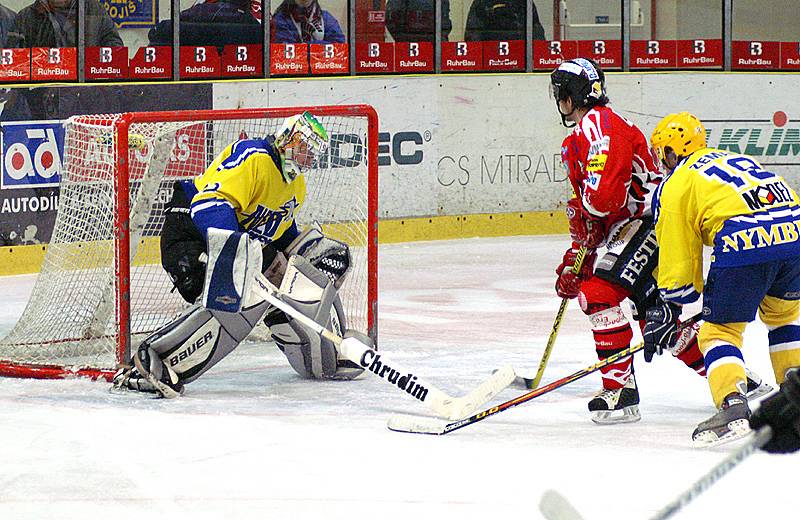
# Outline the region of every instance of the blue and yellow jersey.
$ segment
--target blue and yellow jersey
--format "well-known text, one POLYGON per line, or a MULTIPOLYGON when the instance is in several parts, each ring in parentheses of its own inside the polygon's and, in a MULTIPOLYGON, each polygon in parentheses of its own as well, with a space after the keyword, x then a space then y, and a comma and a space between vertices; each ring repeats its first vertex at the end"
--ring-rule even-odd
POLYGON ((265 243, 275 241, 287 232, 296 234, 295 215, 304 202, 306 191, 305 179, 301 174, 291 183, 285 182, 280 170, 280 156, 272 144, 271 138, 242 140, 235 142, 227 147, 217 156, 204 173, 194 180, 195 192, 192 197, 191 210, 192 220, 205 237, 209 227, 246 232, 253 238, 265 243))
POLYGON ((752 157, 706 147, 695 152, 679 164, 660 186, 654 197, 654 211, 659 252, 658 285, 665 298, 679 304, 690 303, 698 298, 703 288, 703 245, 713 246, 712 264, 716 267, 730 267, 756 264, 800 255, 800 205, 796 194, 780 176, 766 170, 752 157))

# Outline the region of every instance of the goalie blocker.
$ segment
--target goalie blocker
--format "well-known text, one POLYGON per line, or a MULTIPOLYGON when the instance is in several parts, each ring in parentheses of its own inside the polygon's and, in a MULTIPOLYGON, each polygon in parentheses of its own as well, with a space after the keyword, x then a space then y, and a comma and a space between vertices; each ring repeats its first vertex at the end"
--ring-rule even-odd
MULTIPOLYGON (((165 397, 176 397, 183 392, 183 385, 193 381, 233 351, 270 309, 270 305, 249 290, 253 277, 261 273, 262 258, 260 245, 242 233, 210 229, 208 244, 209 251, 202 304, 194 304, 175 320, 143 341, 133 359, 135 370, 119 371, 114 379, 115 386, 134 390, 156 392, 165 397)), ((345 328, 344 313, 337 292, 349 264, 346 244, 325 238, 318 229, 311 228, 299 236, 287 250, 286 254, 293 255, 295 251, 304 251, 327 269, 324 273, 306 261, 282 287, 285 301, 298 311, 321 325, 329 323, 340 335, 345 328)), ((266 319, 274 339, 298 374, 310 378, 352 379, 364 371, 348 360, 340 360, 333 344, 280 311, 273 310, 266 319)), ((267 272, 273 277, 281 276, 286 267, 285 254, 279 252, 274 255, 267 272)))

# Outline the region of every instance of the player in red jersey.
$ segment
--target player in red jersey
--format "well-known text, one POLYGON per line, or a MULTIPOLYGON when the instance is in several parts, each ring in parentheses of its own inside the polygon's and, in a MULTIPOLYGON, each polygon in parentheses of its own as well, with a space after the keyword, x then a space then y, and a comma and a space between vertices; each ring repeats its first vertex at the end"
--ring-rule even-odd
MULTIPOLYGON (((564 141, 561 152, 575 196, 566 204, 573 244, 566 252, 557 270, 556 292, 563 298, 578 298, 582 311, 589 317, 599 359, 604 359, 628 347, 633 337, 631 326, 620 305, 626 298, 632 301, 634 319, 643 320, 646 309, 660 304, 653 273, 658 257, 650 201, 663 176, 645 135, 632 123, 609 107, 603 71, 593 60, 579 58, 562 63, 551 75, 551 88, 564 126, 575 129, 564 141), (571 272, 578 250, 583 245, 588 251, 579 273, 571 272)), ((639 420, 639 397, 631 356, 601 369, 603 387, 589 403, 592 419, 598 423, 631 422, 639 420)), ((701 375, 705 376, 705 367, 696 340, 696 332, 690 328, 673 344, 672 353, 701 375)))

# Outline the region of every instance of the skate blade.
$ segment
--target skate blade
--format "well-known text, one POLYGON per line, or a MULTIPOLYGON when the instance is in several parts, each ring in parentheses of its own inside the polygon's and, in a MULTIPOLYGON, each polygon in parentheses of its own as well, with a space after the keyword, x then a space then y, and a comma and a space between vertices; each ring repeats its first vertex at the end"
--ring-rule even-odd
POLYGON ((773 391, 774 389, 772 386, 766 383, 761 383, 760 385, 750 392, 746 394, 747 400, 751 401, 767 394, 773 391))
POLYGON ((642 419, 637 405, 631 405, 620 410, 600 411, 592 412, 592 421, 600 425, 605 425, 629 423, 634 423, 642 419))
POLYGON ((702 448, 715 446, 728 443, 746 437, 752 433, 747 419, 738 419, 727 424, 728 431, 719 435, 717 432, 710 430, 698 433, 693 439, 693 446, 702 448))
POLYGON ((121 396, 136 397, 140 397, 144 399, 159 399, 163 397, 160 394, 154 391, 152 392, 137 390, 123 386, 118 386, 112 385, 109 389, 109 393, 113 395, 121 396))

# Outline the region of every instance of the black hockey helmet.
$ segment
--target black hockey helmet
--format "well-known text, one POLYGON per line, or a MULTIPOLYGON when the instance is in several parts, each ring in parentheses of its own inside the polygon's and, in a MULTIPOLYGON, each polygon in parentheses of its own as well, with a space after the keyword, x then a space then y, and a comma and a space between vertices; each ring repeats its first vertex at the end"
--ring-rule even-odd
MULTIPOLYGON (((558 107, 558 102, 571 98, 574 108, 589 108, 599 105, 605 105, 609 101, 606 94, 604 73, 600 67, 595 61, 585 58, 578 58, 561 63, 551 74, 551 91, 558 107)), ((565 118, 568 114, 561 114, 563 123, 567 126, 565 118)))

